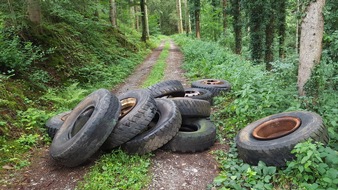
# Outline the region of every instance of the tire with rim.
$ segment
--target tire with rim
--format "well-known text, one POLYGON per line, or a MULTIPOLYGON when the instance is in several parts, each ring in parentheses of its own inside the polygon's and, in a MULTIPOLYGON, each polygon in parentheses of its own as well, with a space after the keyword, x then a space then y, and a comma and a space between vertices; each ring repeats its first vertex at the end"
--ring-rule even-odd
POLYGON ((263 161, 268 165, 281 166, 285 166, 287 161, 292 160, 294 156, 291 151, 297 143, 302 142, 308 139, 311 139, 327 144, 329 138, 327 129, 324 127, 322 119, 318 114, 305 111, 296 111, 292 112, 286 112, 273 115, 263 118, 252 123, 247 126, 240 131, 236 138, 236 143, 238 151, 238 156, 245 162, 253 165, 257 165, 259 161, 263 161))
POLYGON ((122 105, 121 111, 121 115, 117 125, 113 131, 109 136, 106 141, 103 145, 103 149, 108 151, 121 145, 131 139, 145 130, 155 115, 157 109, 155 99, 151 95, 149 91, 144 89, 139 90, 135 90, 129 91, 123 94, 118 97, 122 105))
POLYGON ((75 107, 64 122, 56 134, 50 147, 50 155, 54 160, 63 165, 70 167, 74 167, 83 163, 95 153, 102 145, 115 126, 120 112, 120 103, 116 96, 115 96, 109 91, 105 89, 100 89, 90 94, 75 107), (86 122, 82 125, 75 125, 81 115, 87 111, 92 111, 92 113, 86 122))
POLYGON ((227 92, 231 90, 231 86, 229 82, 225 80, 217 79, 202 79, 200 80, 199 80, 192 82, 191 87, 194 88, 200 88, 210 90, 208 91, 212 92, 213 96, 217 96, 219 93, 223 92, 227 92))
POLYGON ((170 150, 176 152, 198 152, 203 151, 207 149, 213 145, 216 139, 216 126, 209 120, 201 118, 197 118, 193 119, 184 119, 181 127, 177 135, 170 141, 165 145, 163 147, 164 150, 170 150))
POLYGON ((154 98, 158 98, 167 96, 174 97, 184 97, 185 93, 184 88, 181 82, 177 80, 165 80, 167 81, 160 82, 149 87, 148 88, 154 98))
POLYGON ((198 99, 205 100, 210 102, 211 105, 212 103, 212 98, 213 98, 212 94, 209 90, 200 88, 185 88, 185 97, 187 98, 198 99))
POLYGON ((209 117, 211 112, 211 107, 209 102, 205 100, 194 99, 186 98, 169 98, 174 101, 178 108, 182 116, 182 118, 197 117, 209 117))
POLYGON ((149 129, 138 135, 126 143, 122 145, 122 149, 127 152, 133 154, 137 154, 141 155, 155 150, 161 147, 173 138, 178 132, 182 122, 182 119, 178 109, 174 102, 169 99, 157 99, 156 101, 158 110, 152 122, 153 123, 149 125, 149 129))

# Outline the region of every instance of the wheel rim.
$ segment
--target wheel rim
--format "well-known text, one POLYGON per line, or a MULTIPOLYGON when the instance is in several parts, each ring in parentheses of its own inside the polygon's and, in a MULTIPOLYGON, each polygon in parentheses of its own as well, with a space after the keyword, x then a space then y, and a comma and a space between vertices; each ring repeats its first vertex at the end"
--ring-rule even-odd
POLYGON ((209 80, 204 80, 200 82, 207 85, 219 85, 224 84, 224 82, 220 80, 214 79, 207 79, 209 80))
POLYGON ((282 117, 273 119, 265 122, 259 125, 253 130, 252 134, 254 138, 262 140, 269 140, 279 138, 289 134, 293 132, 297 129, 298 129, 301 123, 301 122, 300 118, 288 116, 284 117, 282 117))
POLYGON ((201 95, 201 93, 197 91, 192 91, 194 90, 190 91, 185 91, 185 97, 191 97, 201 95))
POLYGON ((122 118, 130 112, 135 107, 137 103, 137 99, 135 98, 128 98, 120 100, 121 106, 121 110, 119 118, 120 119, 122 118))

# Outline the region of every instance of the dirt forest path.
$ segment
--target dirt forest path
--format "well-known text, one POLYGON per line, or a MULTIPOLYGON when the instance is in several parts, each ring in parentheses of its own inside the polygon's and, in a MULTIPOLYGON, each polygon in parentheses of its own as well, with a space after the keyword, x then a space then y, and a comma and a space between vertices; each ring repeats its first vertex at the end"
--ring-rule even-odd
MULTIPOLYGON (((183 154, 167 152, 160 150, 154 152, 155 156, 152 159, 151 167, 152 183, 145 189, 158 190, 156 189, 175 190, 187 189, 192 190, 206 189, 207 184, 210 184, 218 173, 218 169, 217 164, 209 150, 201 153, 189 154, 183 154)), ((92 157, 88 163, 82 166, 73 168, 67 168, 59 165, 52 160, 49 155, 49 147, 46 146, 36 150, 30 160, 31 164, 29 167, 18 171, 7 171, 2 180, 12 185, 1 185, 0 189, 21 189, 38 190, 42 189, 57 190, 70 190, 74 189, 79 181, 83 180, 83 176, 88 172, 90 167, 98 157, 100 153, 92 157)), ((132 75, 126 79, 124 83, 112 90, 117 95, 130 90, 139 88, 148 75, 163 49, 165 42, 164 40, 145 60, 144 62, 137 67, 132 75)), ((183 85, 189 87, 188 82, 184 76, 184 72, 181 68, 181 64, 183 60, 183 56, 178 47, 170 40, 170 44, 169 55, 167 59, 167 67, 165 71, 164 80, 168 80, 173 79, 182 81, 183 85)), ((224 146, 216 143, 211 149, 224 149, 224 146)))

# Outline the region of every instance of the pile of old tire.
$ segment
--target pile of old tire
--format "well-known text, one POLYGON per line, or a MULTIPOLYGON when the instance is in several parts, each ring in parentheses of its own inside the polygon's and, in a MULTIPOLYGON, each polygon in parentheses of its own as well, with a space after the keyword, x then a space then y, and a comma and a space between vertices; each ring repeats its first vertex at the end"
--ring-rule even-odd
POLYGON ((236 144, 238 151, 238 155, 243 161, 252 165, 257 165, 259 161, 261 161, 270 166, 277 166, 282 167, 286 165, 286 162, 291 160, 295 157, 291 152, 294 147, 297 143, 305 141, 309 139, 327 144, 329 140, 327 128, 323 124, 322 118, 316 113, 305 111, 295 111, 291 112, 287 112, 271 115, 256 121, 248 125, 239 132, 236 138, 236 144))
POLYGON ((86 161, 98 150, 110 151, 118 147, 131 154, 143 154, 148 153, 162 147, 166 150, 181 152, 193 152, 202 151, 208 148, 214 144, 216 137, 216 127, 211 121, 207 119, 210 115, 210 104, 207 100, 195 99, 185 97, 185 91, 180 81, 174 80, 168 80, 156 84, 145 89, 141 89, 128 91, 117 97, 109 91, 105 89, 100 89, 92 93, 77 105, 73 110, 59 114, 49 119, 46 123, 48 133, 53 139, 50 149, 50 154, 53 159, 63 165, 70 167, 78 166, 86 161))

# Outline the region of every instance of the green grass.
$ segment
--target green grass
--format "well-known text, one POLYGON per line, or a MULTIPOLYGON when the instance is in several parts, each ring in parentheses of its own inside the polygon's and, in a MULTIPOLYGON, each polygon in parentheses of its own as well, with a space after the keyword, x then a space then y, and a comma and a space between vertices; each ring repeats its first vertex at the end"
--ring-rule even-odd
POLYGON ((91 169, 89 173, 85 175, 84 180, 78 184, 77 189, 86 189, 90 190, 97 189, 110 189, 115 190, 128 189, 134 189, 136 190, 144 188, 150 181, 151 177, 148 173, 148 169, 150 165, 150 155, 139 156, 135 155, 129 155, 121 150, 116 150, 111 153, 103 155, 91 169))
POLYGON ((167 41, 156 63, 153 67, 146 80, 143 82, 142 87, 147 87, 152 85, 163 80, 164 74, 166 67, 166 60, 168 56, 169 52, 169 47, 170 45, 167 41))

